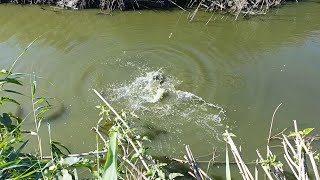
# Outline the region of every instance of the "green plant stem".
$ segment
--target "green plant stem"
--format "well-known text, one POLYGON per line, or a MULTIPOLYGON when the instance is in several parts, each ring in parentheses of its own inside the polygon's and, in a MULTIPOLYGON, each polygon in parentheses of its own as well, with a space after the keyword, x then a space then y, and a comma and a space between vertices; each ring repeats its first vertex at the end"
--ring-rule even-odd
MULTIPOLYGON (((40 159, 42 160, 43 155, 42 151, 41 138, 39 134, 39 125, 40 121, 38 124, 37 119, 37 118, 34 99, 35 98, 34 95, 34 91, 35 91, 33 86, 32 77, 30 77, 31 91, 31 98, 32 108, 34 120, 36 131, 38 143, 38 147, 40 155, 40 159)), ((32 76, 31 74, 30 76, 32 76)))

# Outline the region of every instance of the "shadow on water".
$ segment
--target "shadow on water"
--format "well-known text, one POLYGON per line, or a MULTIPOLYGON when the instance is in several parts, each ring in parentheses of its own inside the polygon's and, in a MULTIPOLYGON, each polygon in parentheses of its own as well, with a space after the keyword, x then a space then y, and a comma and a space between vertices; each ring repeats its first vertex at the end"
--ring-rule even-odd
POLYGON ((160 129, 151 124, 146 123, 142 125, 142 136, 145 136, 152 141, 157 139, 156 138, 162 135, 164 135, 168 134, 168 132, 162 129, 160 129))
POLYGON ((59 104, 58 106, 54 106, 47 114, 45 118, 45 121, 50 122, 57 120, 62 119, 62 115, 63 116, 67 113, 67 109, 63 103, 59 104))

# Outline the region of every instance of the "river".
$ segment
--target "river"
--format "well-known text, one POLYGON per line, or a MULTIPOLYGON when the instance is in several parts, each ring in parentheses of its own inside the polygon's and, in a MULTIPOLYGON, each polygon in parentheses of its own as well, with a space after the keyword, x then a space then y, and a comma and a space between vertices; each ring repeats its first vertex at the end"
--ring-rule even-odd
MULTIPOLYGON (((320 3, 316 1, 306 1, 282 6, 272 10, 267 15, 234 21, 234 17, 217 13, 213 15, 210 22, 211 13, 199 12, 192 23, 187 20, 188 13, 180 10, 165 11, 151 10, 116 12, 111 16, 98 14, 98 10, 64 11, 53 11, 48 7, 42 9, 38 6, 0 5, 0 63, 2 68, 8 68, 30 42, 42 35, 29 49, 18 62, 14 72, 36 73, 38 77, 39 95, 55 97, 52 103, 56 106, 48 115, 48 121, 51 125, 53 139, 60 141, 74 152, 83 152, 95 149, 95 134, 91 129, 98 121, 98 111, 94 106, 103 104, 91 89, 96 88, 118 110, 124 109, 133 111, 141 118, 134 123, 146 131, 152 139, 152 152, 159 155, 169 155, 180 158, 184 153, 184 144, 189 144, 196 155, 203 155, 212 152, 212 147, 223 148, 222 134, 226 128, 237 135, 237 143, 242 145, 242 150, 248 160, 254 160, 256 147, 264 150, 273 112, 279 104, 283 103, 276 114, 273 132, 278 132, 287 127, 293 127, 292 120, 296 119, 300 128, 313 127, 319 129, 320 77, 320 3), (165 77, 162 86, 163 96, 154 87, 155 76, 165 77)), ((26 98, 21 98, 23 109, 20 113, 24 116, 30 112, 30 101, 26 98)), ((34 128, 32 118, 27 118, 24 129, 34 128)), ((49 138, 45 123, 40 131, 44 139, 49 138)))

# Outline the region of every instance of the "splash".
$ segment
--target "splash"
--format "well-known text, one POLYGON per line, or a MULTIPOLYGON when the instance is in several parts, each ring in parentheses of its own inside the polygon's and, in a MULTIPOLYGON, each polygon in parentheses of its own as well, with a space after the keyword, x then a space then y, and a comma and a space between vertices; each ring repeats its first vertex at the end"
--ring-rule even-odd
POLYGON ((173 84, 170 79, 165 78, 160 71, 147 72, 145 76, 140 77, 136 78, 133 82, 127 85, 122 85, 121 87, 113 89, 114 101, 124 100, 128 101, 129 108, 132 110, 147 109, 146 106, 148 104, 153 104, 158 102, 167 95, 175 91, 173 84))
POLYGON ((130 110, 148 110, 150 111, 155 108, 159 110, 160 109, 165 109, 169 110, 173 106, 186 104, 186 102, 190 102, 190 106, 199 106, 200 103, 202 109, 206 108, 211 107, 219 111, 217 115, 224 115, 225 112, 223 108, 219 105, 206 102, 204 99, 192 93, 179 90, 176 90, 175 85, 182 83, 172 77, 164 76, 162 70, 161 70, 148 72, 143 76, 137 78, 132 82, 128 84, 123 84, 118 87, 112 89, 112 94, 113 96, 112 101, 126 101, 128 106, 130 110))
POLYGON ((187 143, 185 139, 189 137, 192 139, 200 139, 203 137, 213 137, 206 139, 211 142, 220 138, 223 126, 223 121, 225 118, 225 110, 220 106, 216 104, 206 102, 204 99, 192 93, 176 89, 176 86, 183 83, 173 77, 164 75, 163 71, 161 70, 148 72, 141 76, 136 78, 132 81, 127 83, 114 86, 111 90, 112 97, 111 101, 119 103, 122 107, 136 112, 144 117, 142 119, 162 129, 164 129, 171 134, 170 141, 187 143))

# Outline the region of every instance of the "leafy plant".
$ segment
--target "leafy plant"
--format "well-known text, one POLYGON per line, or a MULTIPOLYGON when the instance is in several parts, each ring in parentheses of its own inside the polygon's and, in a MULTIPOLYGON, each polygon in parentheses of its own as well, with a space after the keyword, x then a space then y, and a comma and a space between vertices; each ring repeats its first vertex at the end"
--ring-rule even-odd
MULTIPOLYGON (((298 132, 302 137, 303 138, 310 134, 315 128, 307 128, 301 131, 298 131, 298 132)), ((295 137, 296 136, 296 132, 292 132, 287 136, 290 137, 295 137)))
POLYGON ((106 178, 107 179, 123 179, 128 176, 134 179, 138 177, 142 179, 153 179, 162 180, 169 179, 171 180, 184 175, 179 173, 167 172, 164 168, 168 165, 155 160, 147 153, 148 147, 144 146, 144 141, 151 141, 146 137, 142 137, 137 133, 135 128, 132 128, 129 124, 135 119, 140 119, 137 115, 131 112, 121 111, 118 114, 98 92, 94 90, 95 92, 106 104, 105 106, 97 106, 100 111, 100 118, 98 124, 94 129, 105 144, 108 151, 107 160, 102 173, 103 174, 102 179, 106 178), (100 132, 101 125, 107 125, 110 129, 109 137, 104 135, 107 135, 100 132), (120 162, 118 167, 116 162, 120 162), (109 127, 110 122, 113 126, 109 127))
POLYGON ((117 164, 118 152, 118 132, 113 130, 110 134, 109 149, 108 147, 107 159, 103 169, 102 179, 105 180, 116 180, 118 175, 118 168, 117 164))

